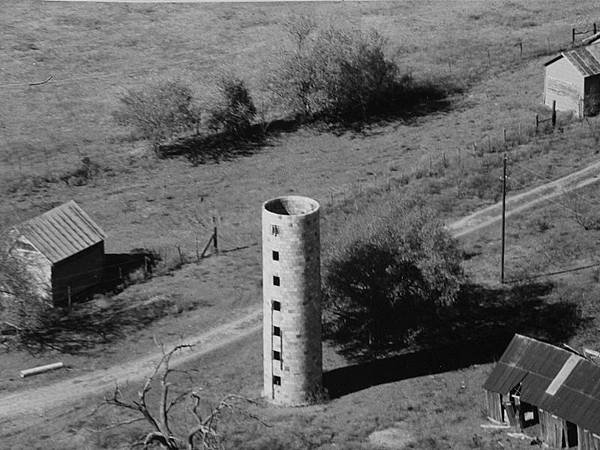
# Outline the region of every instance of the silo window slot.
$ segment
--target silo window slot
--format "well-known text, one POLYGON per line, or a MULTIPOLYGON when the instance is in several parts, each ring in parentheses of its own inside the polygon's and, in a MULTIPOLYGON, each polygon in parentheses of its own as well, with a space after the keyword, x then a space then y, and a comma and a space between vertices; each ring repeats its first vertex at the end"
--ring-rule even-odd
POLYGON ((272 302, 272 306, 273 310, 278 311, 282 310, 281 309, 281 303, 279 301, 273 300, 272 302))
POLYGON ((271 225, 271 234, 275 236, 278 236, 280 232, 279 227, 276 225, 271 225))
POLYGON ((281 336, 281 331, 280 327, 276 326, 274 326, 273 329, 273 335, 276 336, 281 336))
POLYGON ((273 351, 273 359, 279 361, 281 360, 281 355, 279 351, 273 351))
POLYGON ((272 251, 272 259, 275 261, 279 261, 279 252, 277 251, 272 251))
POLYGON ((281 386, 281 377, 279 376, 273 376, 273 385, 280 386, 281 386))
POLYGON ((280 277, 278 276, 273 276, 273 285, 276 286, 280 286, 280 277))

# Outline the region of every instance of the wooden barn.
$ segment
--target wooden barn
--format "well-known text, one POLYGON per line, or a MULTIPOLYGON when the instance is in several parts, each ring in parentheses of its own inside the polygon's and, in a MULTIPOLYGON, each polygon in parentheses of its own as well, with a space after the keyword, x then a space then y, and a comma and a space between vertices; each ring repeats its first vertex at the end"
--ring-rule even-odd
POLYGON ((526 434, 535 434, 546 444, 554 448, 568 448, 600 450, 600 367, 579 355, 558 347, 520 335, 515 335, 484 385, 487 403, 487 413, 490 418, 502 422, 507 422, 519 430, 527 429, 526 434))
POLYGON ((9 251, 23 261, 36 283, 38 293, 50 298, 55 306, 65 306, 75 301, 101 281, 104 262, 104 245, 105 233, 74 201, 70 201, 14 227, 11 231, 11 245, 9 251))
POLYGON ((594 39, 588 45, 564 52, 545 64, 544 99, 544 104, 551 108, 556 101, 556 109, 560 111, 572 111, 578 117, 596 115, 600 110, 600 41, 594 39))

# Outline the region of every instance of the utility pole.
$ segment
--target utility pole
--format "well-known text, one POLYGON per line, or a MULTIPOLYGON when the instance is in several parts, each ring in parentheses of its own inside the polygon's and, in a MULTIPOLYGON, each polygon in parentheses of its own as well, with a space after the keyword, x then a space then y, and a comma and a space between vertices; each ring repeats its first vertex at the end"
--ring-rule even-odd
POLYGON ((504 284, 505 249, 505 220, 506 202, 506 198, 507 160, 507 155, 505 150, 503 160, 503 166, 502 189, 502 225, 501 248, 501 283, 504 284))

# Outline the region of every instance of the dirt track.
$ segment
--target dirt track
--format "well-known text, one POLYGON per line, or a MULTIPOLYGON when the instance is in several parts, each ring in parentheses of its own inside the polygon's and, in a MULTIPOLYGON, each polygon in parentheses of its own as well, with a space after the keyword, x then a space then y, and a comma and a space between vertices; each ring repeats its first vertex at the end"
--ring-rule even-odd
MULTIPOLYGON (((42 420, 48 420, 57 409, 91 395, 100 394, 114 386, 117 382, 121 384, 138 381, 149 375, 155 364, 160 357, 160 353, 155 353, 129 363, 97 371, 46 386, 13 393, 0 398, 0 427, 4 432, 32 425, 42 420), (12 419, 19 418, 17 425, 12 419)), ((172 362, 179 364, 199 357, 223 346, 248 336, 261 328, 261 311, 253 311, 233 321, 201 334, 187 338, 181 343, 196 344, 196 348, 176 356, 172 362)), ((587 185, 600 181, 600 161, 581 170, 559 179, 507 199, 507 215, 511 215, 532 207, 542 202, 587 185)), ((483 228, 499 221, 501 212, 501 204, 495 204, 448 225, 453 235, 459 237, 483 228)))

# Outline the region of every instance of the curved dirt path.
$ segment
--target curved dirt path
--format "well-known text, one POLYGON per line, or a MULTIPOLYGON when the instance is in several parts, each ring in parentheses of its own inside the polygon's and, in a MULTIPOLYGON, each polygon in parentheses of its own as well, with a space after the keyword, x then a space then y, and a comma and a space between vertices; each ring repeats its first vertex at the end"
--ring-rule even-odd
MULTIPOLYGON (((18 425, 26 425, 33 420, 47 418, 47 414, 50 410, 105 391, 114 387, 116 383, 123 384, 130 382, 140 381, 151 374, 162 355, 158 352, 133 361, 65 380, 46 386, 15 392, 0 398, 0 429, 7 429, 6 419, 23 418, 23 423, 18 425)), ((175 354, 171 360, 171 365, 178 365, 196 358, 243 338, 259 330, 262 323, 262 309, 243 316, 233 321, 214 328, 204 333, 187 338, 177 343, 193 345, 197 348, 175 354)))
MULTIPOLYGON (((128 363, 97 371, 42 387, 25 390, 0 397, 0 428, 4 430, 26 427, 43 419, 47 419, 54 410, 86 397, 99 394, 113 387, 117 382, 121 384, 142 380, 151 373, 162 354, 155 353, 128 363)), ((186 339, 181 342, 201 346, 196 349, 176 355, 171 362, 178 364, 192 360, 226 345, 248 336, 261 328, 262 310, 249 313, 231 322, 214 328, 204 333, 186 339)), ((517 213, 570 191, 600 181, 600 160, 574 173, 507 199, 507 216, 517 213)), ((447 227, 456 238, 478 230, 497 222, 501 219, 501 203, 483 209, 450 224, 447 227)))

